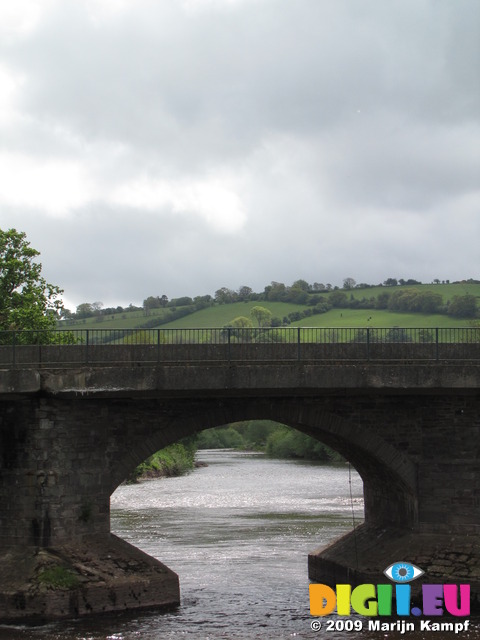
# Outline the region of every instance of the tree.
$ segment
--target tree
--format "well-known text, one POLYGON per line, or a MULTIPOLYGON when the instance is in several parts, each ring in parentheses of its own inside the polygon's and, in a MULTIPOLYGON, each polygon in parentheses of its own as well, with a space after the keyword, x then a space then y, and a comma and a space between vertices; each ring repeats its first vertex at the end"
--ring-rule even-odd
POLYGON ((398 284, 398 283, 397 279, 393 278, 389 278, 385 280, 383 284, 386 286, 397 286, 398 284))
POLYGON ((213 303, 213 299, 211 295, 207 294, 208 295, 200 296, 196 296, 193 300, 195 307, 196 310, 200 310, 208 307, 212 305, 213 303))
POLYGON ((287 290, 285 284, 280 282, 272 281, 270 285, 266 286, 264 291, 265 295, 265 299, 273 301, 281 301, 285 300, 287 294, 287 290))
POLYGON ((182 296, 182 297, 171 299, 168 303, 167 307, 182 307, 189 306, 193 304, 193 300, 191 297, 187 296, 182 296))
POLYGON ((5 231, 0 228, 0 330, 53 330, 57 320, 63 308, 63 301, 59 298, 63 292, 60 288, 47 282, 41 275, 42 265, 34 260, 41 254, 31 247, 24 232, 20 232, 13 228, 5 231))
POLYGON ((143 306, 144 312, 146 316, 149 316, 152 309, 160 308, 163 305, 159 296, 153 297, 155 296, 150 296, 143 301, 143 306))
POLYGON ((256 306, 251 309, 250 313, 253 318, 257 321, 259 327, 268 327, 271 323, 272 315, 271 311, 263 307, 259 306, 256 306))
POLYGON ((477 304, 476 297, 470 294, 462 296, 454 296, 448 307, 448 315, 459 318, 475 318, 477 311, 477 304))
POLYGON ((253 327, 251 319, 244 316, 239 316, 232 320, 232 321, 228 326, 234 328, 249 328, 253 327))
POLYGON ((310 291, 311 288, 307 281, 303 279, 298 279, 300 280, 297 280, 293 283, 291 288, 294 289, 299 289, 306 292, 310 291))
POLYGON ((103 302, 99 301, 97 301, 92 303, 92 308, 94 315, 96 315, 98 317, 102 315, 103 302))
POLYGON ((247 286, 241 286, 238 291, 238 296, 240 300, 244 301, 248 300, 250 296, 253 292, 252 288, 247 286))
POLYGON ((222 287, 215 292, 215 301, 220 304, 228 304, 237 301, 238 297, 236 292, 232 290, 225 287, 222 287))
POLYGON ((76 315, 78 319, 82 319, 93 316, 93 308, 91 303, 82 303, 76 307, 76 315))
POLYGON ((228 339, 234 338, 240 341, 244 341, 248 342, 251 336, 249 332, 243 330, 252 328, 252 323, 251 319, 245 316, 238 316, 225 326, 221 334, 225 337, 228 337, 228 339))
POLYGON ((332 306, 342 308, 348 307, 348 303, 347 296, 344 292, 340 291, 333 291, 329 296, 329 301, 332 306))
POLYGON ((387 309, 391 295, 390 292, 381 292, 383 293, 379 293, 376 299, 375 304, 375 308, 380 309, 387 309))
POLYGON ((352 289, 355 287, 356 283, 355 279, 351 278, 352 277, 348 277, 343 280, 343 288, 346 289, 352 289))
POLYGON ((290 302, 297 304, 307 304, 309 299, 309 294, 303 289, 292 286, 292 287, 287 289, 287 294, 284 300, 290 302))

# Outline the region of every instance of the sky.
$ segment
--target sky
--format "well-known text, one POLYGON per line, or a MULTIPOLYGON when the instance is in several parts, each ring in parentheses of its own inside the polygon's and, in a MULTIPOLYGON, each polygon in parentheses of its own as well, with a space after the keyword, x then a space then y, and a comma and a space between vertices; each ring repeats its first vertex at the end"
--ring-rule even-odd
POLYGON ((147 297, 166 294, 169 298, 210 294, 223 287, 236 290, 245 285, 259 292, 273 280, 290 285, 298 279, 341 286, 346 277, 373 284, 391 277, 422 280, 480 278, 480 3, 476 0, 17 0, 0 4, 0 228, 24 231, 32 246, 39 251, 45 279, 63 288, 66 306, 74 310, 79 303, 101 301, 105 306, 139 304, 147 297))

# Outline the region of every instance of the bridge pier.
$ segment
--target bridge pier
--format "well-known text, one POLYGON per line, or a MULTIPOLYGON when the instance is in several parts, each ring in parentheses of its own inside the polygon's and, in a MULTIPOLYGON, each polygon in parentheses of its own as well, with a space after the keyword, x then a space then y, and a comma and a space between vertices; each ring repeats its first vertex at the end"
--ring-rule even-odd
POLYGON ((83 403, 58 401, 41 398, 29 398, 11 402, 0 402, 1 473, 0 478, 0 621, 28 620, 35 621, 129 609, 177 606, 180 600, 178 576, 160 562, 110 533, 110 496, 113 489, 109 465, 108 430, 102 411, 95 402, 87 408, 83 403))
POLYGON ((383 571, 393 563, 401 561, 412 563, 425 571, 425 575, 411 583, 412 595, 412 602, 417 601, 421 603, 421 584, 426 583, 470 584, 471 590, 471 610, 478 613, 480 609, 480 543, 477 535, 436 533, 423 533, 390 527, 380 528, 364 525, 331 544, 309 554, 308 563, 309 578, 314 582, 326 584, 333 587, 337 584, 381 584, 387 582, 383 571))
POLYGON ((418 581, 470 583, 473 607, 480 604, 480 400, 477 368, 436 365, 426 368, 397 365, 279 365, 204 365, 81 369, 0 375, 0 621, 61 617, 133 608, 175 606, 179 601, 178 577, 163 565, 110 534, 110 495, 140 462, 159 449, 199 430, 243 420, 268 419, 287 424, 311 435, 345 455, 364 480, 365 524, 349 535, 309 556, 309 577, 316 582, 384 582, 383 569, 401 559, 419 565, 426 573, 418 581))

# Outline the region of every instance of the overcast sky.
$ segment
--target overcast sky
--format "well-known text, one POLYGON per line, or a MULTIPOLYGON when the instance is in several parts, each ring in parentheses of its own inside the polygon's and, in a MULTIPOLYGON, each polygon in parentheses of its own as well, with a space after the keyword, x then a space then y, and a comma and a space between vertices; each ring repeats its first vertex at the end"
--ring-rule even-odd
POLYGON ((67 306, 96 301, 111 304, 140 304, 147 295, 194 296, 246 285, 259 292, 273 280, 290 284, 297 279, 341 285, 345 277, 376 284, 391 276, 423 280, 480 278, 480 3, 476 0, 17 0, 0 4, 0 228, 24 230, 33 247, 40 251, 45 278, 64 289, 67 306))

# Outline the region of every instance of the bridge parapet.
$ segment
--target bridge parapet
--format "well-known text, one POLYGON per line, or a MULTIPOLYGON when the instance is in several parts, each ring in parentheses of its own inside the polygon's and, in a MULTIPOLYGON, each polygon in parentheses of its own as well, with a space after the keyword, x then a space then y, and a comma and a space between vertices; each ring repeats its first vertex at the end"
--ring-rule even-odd
POLYGON ((146 365, 176 362, 214 362, 349 361, 456 361, 461 360, 480 361, 480 328, 430 329, 394 328, 390 329, 326 328, 312 328, 297 327, 268 329, 216 329, 96 330, 41 332, 0 332, 0 367, 19 367, 33 365, 41 367, 115 364, 138 363, 146 365))

